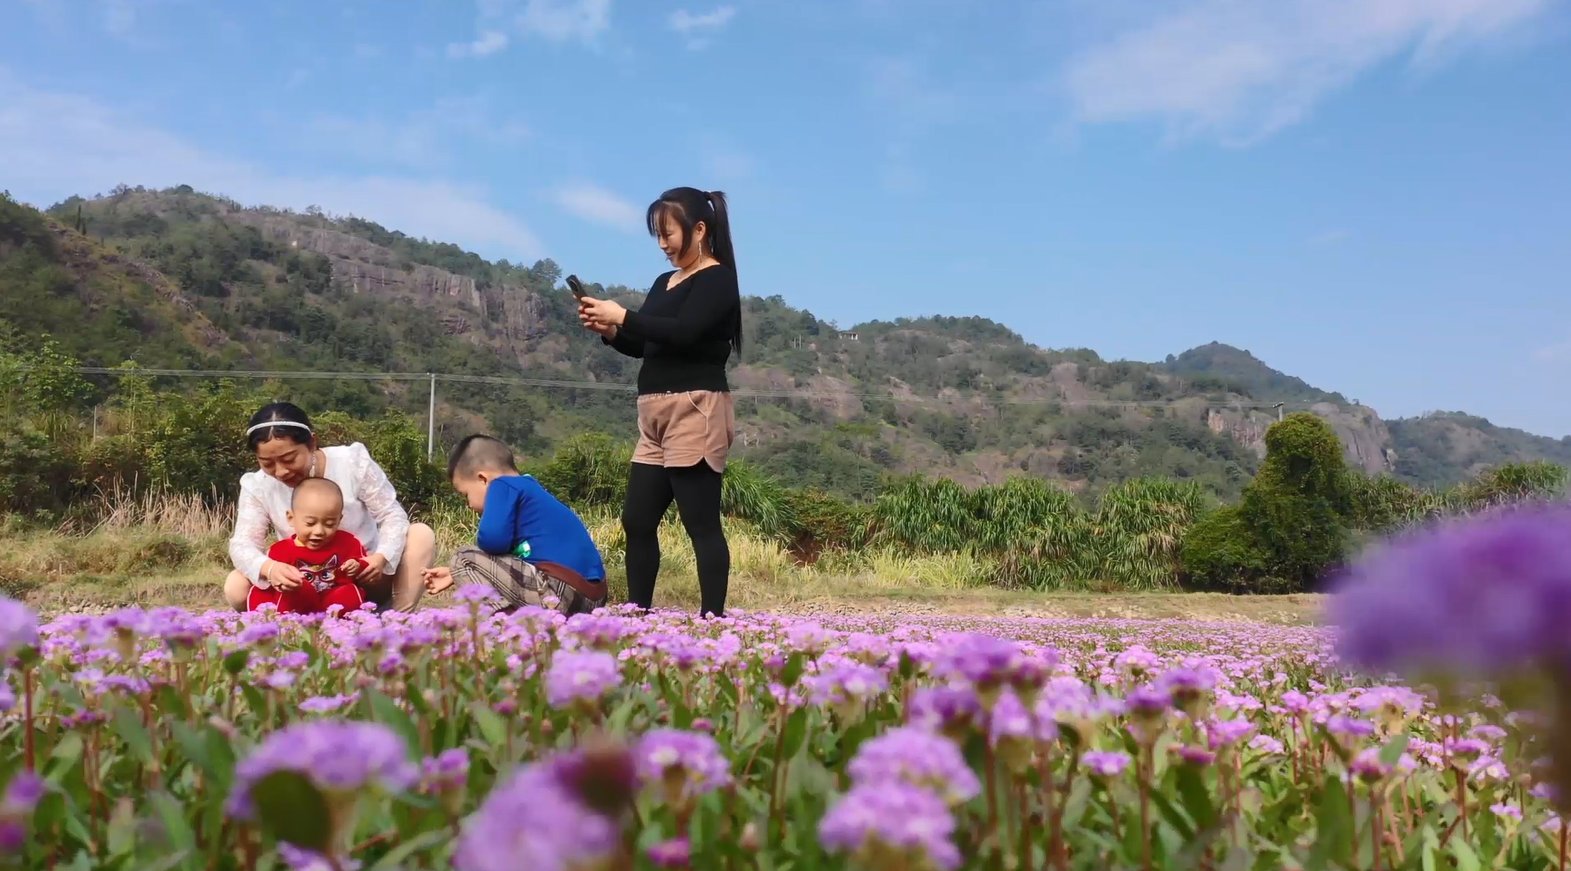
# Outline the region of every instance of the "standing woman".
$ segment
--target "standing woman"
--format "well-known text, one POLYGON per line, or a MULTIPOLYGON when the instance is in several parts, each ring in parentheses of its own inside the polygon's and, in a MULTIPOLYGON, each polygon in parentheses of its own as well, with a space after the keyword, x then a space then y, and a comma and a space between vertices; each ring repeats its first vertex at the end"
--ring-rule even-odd
POLYGON ((625 560, 630 601, 647 610, 651 607, 660 561, 658 527, 673 498, 695 551, 701 594, 701 615, 723 616, 731 558, 721 521, 722 476, 734 436, 734 407, 724 368, 733 349, 741 350, 741 305, 725 195, 682 186, 665 192, 647 209, 646 226, 675 270, 657 276, 640 310, 631 312, 614 301, 585 298, 580 301, 580 321, 612 348, 642 361, 637 382, 638 442, 633 454, 622 518, 626 542, 625 560))
POLYGON ((226 604, 238 611, 246 610, 251 588, 293 589, 304 580, 299 568, 269 559, 265 553, 268 542, 293 534, 287 517, 295 487, 307 478, 328 478, 339 486, 345 502, 339 528, 354 534, 369 553, 353 579, 381 610, 415 611, 423 591, 423 572, 434 563, 435 537, 429 525, 411 522, 387 476, 362 444, 321 446, 305 412, 290 402, 277 402, 262 407, 252 417, 246 433, 247 443, 257 458, 259 468, 242 476, 235 528, 228 546, 234 569, 224 581, 226 604))

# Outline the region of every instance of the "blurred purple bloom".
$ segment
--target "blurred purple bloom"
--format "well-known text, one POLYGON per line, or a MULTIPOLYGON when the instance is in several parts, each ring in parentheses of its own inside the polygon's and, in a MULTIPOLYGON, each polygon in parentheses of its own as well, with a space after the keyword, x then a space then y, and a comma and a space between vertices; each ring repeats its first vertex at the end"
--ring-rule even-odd
POLYGON ((960 804, 980 794, 980 782, 954 742, 938 734, 914 727, 907 726, 893 728, 863 743, 848 765, 847 771, 855 784, 869 786, 884 783, 904 783, 931 790, 949 804, 960 804))
POLYGON ((459 790, 464 786, 469 768, 469 756, 463 748, 453 748, 444 751, 434 757, 428 757, 422 761, 420 782, 422 791, 430 793, 439 793, 459 790))
POLYGON ((236 782, 228 804, 230 814, 242 819, 252 819, 256 811, 249 790, 258 782, 275 771, 297 771, 324 792, 352 793, 379 785, 395 791, 405 789, 417 781, 420 772, 409 759, 407 745, 397 733, 380 724, 348 721, 314 721, 295 724, 273 733, 236 766, 236 782))
POLYGON ((944 802, 930 791, 898 782, 881 782, 856 785, 832 805, 819 823, 820 842, 828 851, 855 855, 874 843, 885 850, 900 853, 910 858, 913 865, 924 862, 944 871, 958 867, 962 858, 952 840, 956 822, 944 802))
POLYGON ((1365 556, 1340 578, 1328 610, 1331 621, 1338 629, 1337 652, 1348 663, 1367 670, 1412 673, 1440 671, 1466 676, 1496 675, 1516 669, 1571 665, 1571 576, 1571 505, 1500 510, 1485 516, 1447 522, 1394 538, 1365 556))
POLYGON ((1094 775, 1102 777, 1113 777, 1122 773, 1127 767, 1130 762, 1130 756, 1123 752, 1097 751, 1089 751, 1081 756, 1081 763, 1094 775))
POLYGON ((39 635, 37 618, 33 611, 19 601, 6 597, 0 596, 0 656, 8 656, 20 648, 36 645, 39 641, 39 635))
POLYGON ((635 744, 634 753, 639 778, 647 784, 663 785, 677 793, 671 799, 689 801, 714 790, 724 788, 731 783, 730 764, 712 735, 698 732, 661 728, 644 733, 635 744))
POLYGON ((553 658, 545 679, 548 703, 553 707, 562 708, 580 702, 598 707, 601 698, 621 684, 622 677, 618 661, 611 655, 601 651, 572 652, 560 651, 553 658))
POLYGON ((665 869, 680 869, 687 868, 691 859, 691 852, 689 840, 684 837, 678 837, 651 845, 646 852, 650 861, 656 868, 665 869))
POLYGON ((605 859, 617 848, 618 832, 612 821, 590 809, 564 780, 567 756, 525 766, 500 783, 465 822, 452 861, 456 871, 512 871, 526 868, 532 871, 565 871, 605 859))
POLYGON ((912 694, 907 719, 910 724, 950 734, 963 734, 977 727, 982 721, 981 704, 972 688, 961 686, 922 687, 912 694))
POLYGON ((307 713, 326 713, 336 711, 354 703, 358 698, 358 692, 324 697, 320 696, 305 699, 299 705, 300 710, 307 713))

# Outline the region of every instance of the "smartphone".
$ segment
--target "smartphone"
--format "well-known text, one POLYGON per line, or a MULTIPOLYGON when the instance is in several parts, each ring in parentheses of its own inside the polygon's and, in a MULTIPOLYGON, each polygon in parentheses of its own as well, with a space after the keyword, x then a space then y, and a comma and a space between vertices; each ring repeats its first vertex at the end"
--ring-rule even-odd
POLYGON ((575 298, 582 299, 588 294, 579 278, 575 275, 570 275, 565 279, 568 286, 575 298))

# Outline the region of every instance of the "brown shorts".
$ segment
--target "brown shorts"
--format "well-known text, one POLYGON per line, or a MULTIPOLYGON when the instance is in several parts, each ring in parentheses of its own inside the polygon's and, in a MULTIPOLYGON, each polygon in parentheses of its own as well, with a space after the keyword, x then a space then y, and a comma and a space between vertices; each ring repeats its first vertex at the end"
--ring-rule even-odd
POLYGON ((730 392, 702 390, 642 395, 637 400, 639 436, 632 458, 633 462, 675 468, 691 467, 704 460, 717 472, 723 472, 735 432, 734 402, 730 392))

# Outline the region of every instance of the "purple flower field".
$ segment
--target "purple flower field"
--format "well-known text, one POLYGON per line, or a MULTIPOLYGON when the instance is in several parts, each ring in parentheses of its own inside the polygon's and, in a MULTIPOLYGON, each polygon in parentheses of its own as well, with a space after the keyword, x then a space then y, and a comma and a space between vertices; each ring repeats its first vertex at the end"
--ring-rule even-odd
POLYGON ((567 619, 540 609, 483 618, 462 600, 449 609, 332 619, 155 610, 60 618, 39 627, 15 602, 0 607, 0 647, 11 661, 0 689, 0 860, 23 868, 142 869, 636 869, 1563 868, 1565 846, 1535 718, 1485 695, 1448 714, 1414 688, 1357 679, 1338 668, 1327 631, 1232 624, 1150 621, 852 618, 818 622, 738 612, 721 621, 609 611, 567 619))

